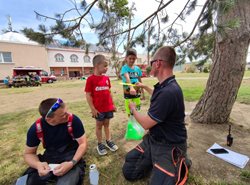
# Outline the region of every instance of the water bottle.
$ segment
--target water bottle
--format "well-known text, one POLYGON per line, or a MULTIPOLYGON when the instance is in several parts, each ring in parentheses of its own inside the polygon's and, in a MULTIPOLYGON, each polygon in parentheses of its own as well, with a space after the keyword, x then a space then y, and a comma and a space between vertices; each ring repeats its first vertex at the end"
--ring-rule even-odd
POLYGON ((18 178, 15 185, 26 185, 28 177, 28 174, 27 174, 23 176, 18 178))
POLYGON ((90 184, 93 185, 98 185, 99 177, 99 173, 97 169, 95 164, 91 164, 89 168, 89 172, 90 184))

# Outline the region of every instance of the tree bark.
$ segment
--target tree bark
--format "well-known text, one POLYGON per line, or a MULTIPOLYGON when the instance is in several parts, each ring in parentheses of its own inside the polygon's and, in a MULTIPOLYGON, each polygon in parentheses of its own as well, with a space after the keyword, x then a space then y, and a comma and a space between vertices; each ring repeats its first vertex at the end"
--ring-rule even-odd
POLYGON ((216 42, 213 55, 213 63, 206 87, 199 101, 190 116, 194 122, 205 123, 225 123, 229 121, 231 111, 236 99, 244 74, 246 64, 246 60, 250 39, 250 0, 236 0, 234 7, 229 9, 227 12, 223 12, 218 9, 218 20, 217 18, 218 25, 226 25, 229 21, 237 19, 241 22, 238 27, 232 29, 228 28, 224 28, 222 32, 218 27, 216 35, 216 42))

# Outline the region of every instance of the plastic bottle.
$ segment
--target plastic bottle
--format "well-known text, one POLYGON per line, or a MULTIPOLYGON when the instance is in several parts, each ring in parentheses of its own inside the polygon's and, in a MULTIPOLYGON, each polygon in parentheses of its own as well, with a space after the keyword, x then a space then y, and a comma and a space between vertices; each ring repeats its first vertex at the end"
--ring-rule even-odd
POLYGON ((93 185, 98 185, 99 177, 99 173, 97 169, 95 164, 91 164, 89 168, 89 172, 90 184, 93 185))
POLYGON ((28 176, 27 174, 23 176, 18 178, 15 185, 26 185, 28 176))

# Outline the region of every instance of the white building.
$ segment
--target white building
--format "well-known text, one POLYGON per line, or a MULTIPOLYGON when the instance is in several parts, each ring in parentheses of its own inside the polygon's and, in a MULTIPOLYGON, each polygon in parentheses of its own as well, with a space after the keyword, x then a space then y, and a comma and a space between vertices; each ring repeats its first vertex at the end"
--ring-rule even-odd
MULTIPOLYGON (((14 67, 24 67, 28 66, 39 67, 50 73, 54 74, 59 77, 63 77, 67 78, 74 77, 79 77, 91 74, 93 70, 92 60, 95 54, 102 54, 109 59, 111 54, 107 52, 95 52, 91 51, 86 54, 85 55, 86 51, 81 49, 77 48, 46 47, 35 42, 30 40, 22 34, 15 32, 8 32, 0 35, 0 80, 1 80, 8 76, 12 77, 14 67)), ((115 73, 109 68, 109 74, 114 75, 115 73)))
MULTIPOLYGON (((111 59, 111 53, 106 52, 90 51, 87 54, 85 50, 84 50, 77 48, 49 48, 48 46, 47 50, 48 54, 48 63, 51 73, 57 76, 70 77, 68 78, 86 76, 92 74, 93 70, 93 66, 92 62, 93 58, 96 54, 100 54, 104 55, 107 59, 111 59)), ((115 72, 111 69, 113 68, 109 68, 107 75, 111 76, 115 76, 115 72)))
POLYGON ((0 36, 0 80, 7 76, 12 77, 13 73, 13 68, 16 67, 33 66, 42 68, 47 71, 49 70, 48 63, 47 51, 45 47, 35 42, 31 41, 23 35, 19 33, 15 32, 8 32, 0 36))

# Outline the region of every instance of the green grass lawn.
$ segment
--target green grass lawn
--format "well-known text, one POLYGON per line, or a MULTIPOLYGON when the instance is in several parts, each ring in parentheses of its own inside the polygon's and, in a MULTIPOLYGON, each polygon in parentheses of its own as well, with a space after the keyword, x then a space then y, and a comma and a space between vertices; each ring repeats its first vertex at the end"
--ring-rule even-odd
MULTIPOLYGON (((179 72, 175 72, 175 75, 178 77, 208 77, 209 75, 209 73, 189 73, 179 72)), ((250 77, 250 70, 246 71, 244 73, 244 77, 250 77)))
MULTIPOLYGON (((117 152, 113 153, 109 152, 108 156, 101 157, 96 153, 95 121, 91 118, 89 108, 86 101, 78 101, 68 104, 69 111, 77 115, 83 120, 88 140, 88 150, 85 156, 88 165, 95 163, 100 173, 100 185, 142 185, 147 184, 147 179, 136 183, 129 183, 122 177, 121 167, 124 161, 124 157, 127 151, 126 146, 127 142, 124 140, 124 136, 126 128, 126 123, 127 119, 124 112, 123 103, 123 98, 121 98, 121 86, 117 80, 112 80, 112 89, 115 103, 118 109, 118 111, 115 116, 111 121, 111 131, 113 138, 117 143, 120 148, 117 152)), ((0 185, 6 185, 10 184, 19 176, 20 176, 27 166, 24 164, 22 156, 26 138, 26 132, 30 126, 39 116, 37 109, 29 109, 31 110, 10 113, 6 114, 1 114, 0 125, 0 185)), ((197 101, 201 95, 205 87, 207 80, 203 78, 194 80, 183 79, 183 77, 196 77, 196 74, 189 74, 185 75, 176 73, 176 77, 182 88, 185 96, 185 101, 197 101)), ((244 103, 250 104, 250 79, 247 79, 242 82, 238 95, 237 101, 244 103)), ((57 82, 54 84, 47 84, 40 87, 41 89, 45 88, 64 89, 66 92, 68 88, 77 86, 82 87, 82 81, 68 81, 66 82, 57 82)), ((11 95, 21 93, 28 93, 37 90, 37 88, 13 88, 11 89, 1 89, 0 94, 7 94, 11 95)), ((190 179, 188 184, 204 184, 206 177, 197 177, 190 174, 190 179)), ((157 82, 155 78, 144 78, 143 81, 150 86, 157 82)), ((88 168, 87 170, 84 184, 89 184, 88 175, 88 168)), ((147 94, 147 100, 143 102, 143 106, 147 108, 149 102, 147 94)), ((223 180, 220 182, 210 182, 213 184, 225 184, 223 180)), ((199 77, 207 77, 208 74, 198 74, 199 77)), ((242 176, 246 177, 245 173, 249 176, 249 172, 245 172, 242 176)), ((245 74, 248 78, 250 75, 250 71, 245 74)), ((40 152, 44 149, 38 148, 40 152)))

